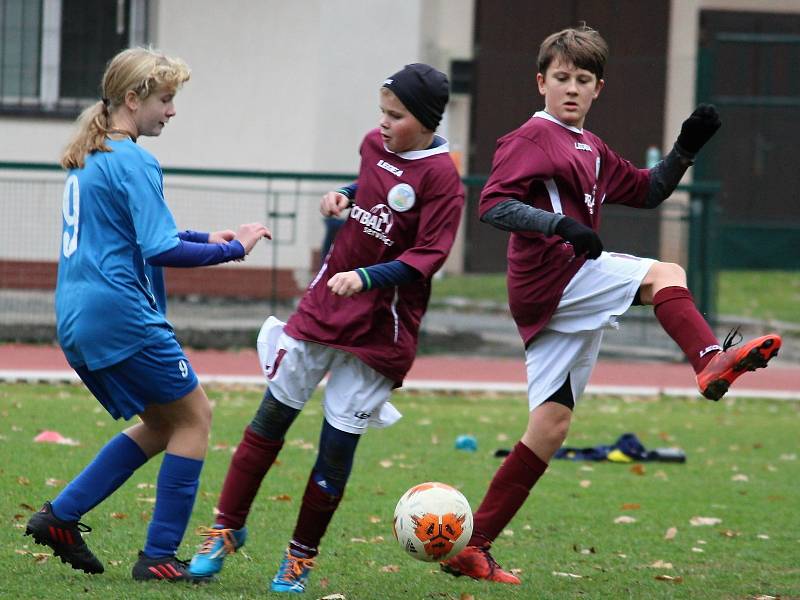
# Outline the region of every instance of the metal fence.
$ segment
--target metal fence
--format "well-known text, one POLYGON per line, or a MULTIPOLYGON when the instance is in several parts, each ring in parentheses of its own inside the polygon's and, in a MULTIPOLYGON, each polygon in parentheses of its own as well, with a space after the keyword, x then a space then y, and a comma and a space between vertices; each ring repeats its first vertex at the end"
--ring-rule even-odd
MULTIPOLYGON (((179 228, 210 230, 234 227, 241 222, 266 221, 273 232, 274 241, 259 245, 245 263, 203 269, 173 270, 168 273, 169 318, 185 343, 198 346, 249 345, 267 314, 286 318, 319 264, 318 252, 325 230, 317 206, 322 193, 354 180, 356 175, 343 173, 294 173, 254 171, 166 169, 164 191, 179 228)), ((63 186, 63 171, 54 165, 0 163, 0 305, 0 341, 52 341, 55 337, 53 300, 61 224, 59 207, 63 186)), ((713 318, 715 294, 714 196, 716 185, 687 185, 659 211, 606 208, 603 221, 628 234, 641 228, 642 221, 650 221, 649 231, 658 231, 662 247, 675 260, 687 264, 693 290, 703 312, 713 318)), ((672 347, 668 339, 652 333, 652 313, 634 311, 628 332, 639 346, 672 347)), ((499 320, 488 318, 489 308, 481 324, 498 330, 486 336, 507 338, 515 353, 520 345, 509 315, 499 320)), ((461 321, 452 317, 438 320, 450 327, 476 328, 474 315, 461 321)), ((604 238, 609 249, 636 253, 629 234, 618 244, 604 238)), ((486 180, 482 176, 464 178, 470 197, 475 197, 486 180)), ((475 246, 475 240, 465 239, 465 253, 475 246)))

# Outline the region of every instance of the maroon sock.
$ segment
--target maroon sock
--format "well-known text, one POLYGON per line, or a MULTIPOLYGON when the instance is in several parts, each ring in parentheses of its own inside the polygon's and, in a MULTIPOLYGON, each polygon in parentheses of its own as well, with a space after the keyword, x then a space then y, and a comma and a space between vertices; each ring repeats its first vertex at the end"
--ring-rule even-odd
POLYGON ((226 528, 239 529, 244 526, 249 510, 264 477, 274 462, 283 444, 283 440, 271 440, 257 434, 248 425, 232 459, 225 480, 218 504, 219 511, 215 523, 226 528))
POLYGON ((548 467, 535 453, 521 442, 518 442, 495 474, 484 498, 474 516, 473 534, 468 545, 480 546, 492 542, 511 520, 525 501, 531 489, 548 467))
POLYGON ((316 482, 312 471, 305 490, 292 541, 290 545, 296 549, 300 550, 308 556, 315 556, 320 542, 344 494, 332 495, 324 491, 316 482))
POLYGON ((699 373, 721 348, 717 339, 710 327, 696 306, 692 294, 687 288, 679 286, 670 286, 661 289, 654 295, 653 302, 655 315, 665 331, 678 345, 684 353, 694 369, 695 373, 699 373))

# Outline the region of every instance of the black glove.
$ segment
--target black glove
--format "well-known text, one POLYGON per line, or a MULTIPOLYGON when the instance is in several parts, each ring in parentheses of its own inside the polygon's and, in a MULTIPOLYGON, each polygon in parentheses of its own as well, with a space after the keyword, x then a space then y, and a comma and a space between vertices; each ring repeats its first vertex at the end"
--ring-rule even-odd
POLYGON ((575 255, 580 256, 585 254, 588 259, 595 259, 599 257, 603 249, 603 245, 597 233, 592 229, 565 215, 557 224, 555 228, 555 233, 572 244, 575 255))
POLYGON ((677 140, 677 144, 680 148, 693 155, 697 153, 702 147, 716 132, 721 126, 721 121, 719 115, 715 106, 710 104, 700 104, 688 118, 683 122, 680 133, 677 140))

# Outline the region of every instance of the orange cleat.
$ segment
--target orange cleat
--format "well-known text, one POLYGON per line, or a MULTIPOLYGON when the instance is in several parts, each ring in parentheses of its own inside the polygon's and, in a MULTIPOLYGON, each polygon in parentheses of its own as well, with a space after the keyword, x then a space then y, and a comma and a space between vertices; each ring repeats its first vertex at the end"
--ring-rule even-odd
POLYGON ((521 580, 513 574, 502 569, 489 552, 489 545, 485 546, 468 546, 457 555, 440 563, 441 570, 457 577, 465 575, 477 580, 484 580, 517 585, 521 584, 521 580))
POLYGON ((782 341, 780 336, 776 334, 770 334, 756 338, 735 349, 731 348, 738 343, 733 341, 738 329, 728 334, 724 342, 722 351, 717 353, 696 377, 699 390, 704 397, 715 401, 720 399, 728 390, 731 384, 743 373, 767 366, 768 361, 778 354, 782 341))

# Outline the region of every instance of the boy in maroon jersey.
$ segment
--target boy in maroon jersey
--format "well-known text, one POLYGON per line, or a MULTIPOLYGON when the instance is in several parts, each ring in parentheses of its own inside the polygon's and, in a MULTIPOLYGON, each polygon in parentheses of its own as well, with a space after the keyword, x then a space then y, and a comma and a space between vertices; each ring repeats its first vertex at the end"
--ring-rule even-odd
POLYGON ((274 592, 303 592, 321 539, 343 495, 360 435, 370 426, 388 426, 401 416, 388 401, 392 388, 400 386, 415 357, 419 326, 429 300, 432 276, 442 266, 453 244, 464 203, 463 188, 446 140, 435 134, 449 97, 447 76, 427 65, 411 64, 384 81, 380 89, 380 126, 366 134, 360 147, 361 165, 357 182, 323 196, 321 210, 325 217, 350 212, 322 266, 282 333, 272 330, 265 337, 277 339, 268 369, 269 387, 251 424, 246 429, 231 462, 218 506, 219 512, 214 527, 206 532, 207 539, 189 566, 194 577, 210 577, 220 571, 224 557, 245 543, 245 521, 260 484, 281 449, 286 431, 323 377, 329 373, 324 395, 324 417, 317 459, 308 481, 294 533, 270 589, 274 592))
POLYGON ((529 408, 529 421, 525 433, 495 475, 474 517, 474 533, 465 551, 441 564, 451 574, 519 585, 518 577, 502 569, 488 552, 491 544, 519 509, 567 435, 574 406, 583 391, 597 358, 603 328, 616 325, 615 318, 625 312, 631 304, 653 304, 658 321, 684 352, 697 375, 698 388, 705 397, 717 401, 742 372, 765 366, 782 344, 779 336, 772 334, 751 341, 734 350, 730 335, 722 347, 697 309, 686 285, 686 274, 679 265, 606 252, 597 233, 603 203, 616 203, 638 208, 654 208, 670 195, 697 153, 721 125, 715 107, 701 104, 685 122, 671 152, 651 170, 635 168, 583 127, 588 110, 603 88, 603 73, 608 47, 597 31, 585 27, 560 31, 545 39, 539 51, 537 82, 546 106, 525 123, 498 141, 491 174, 480 198, 480 220, 511 232, 507 254, 509 306, 526 347, 529 408))

